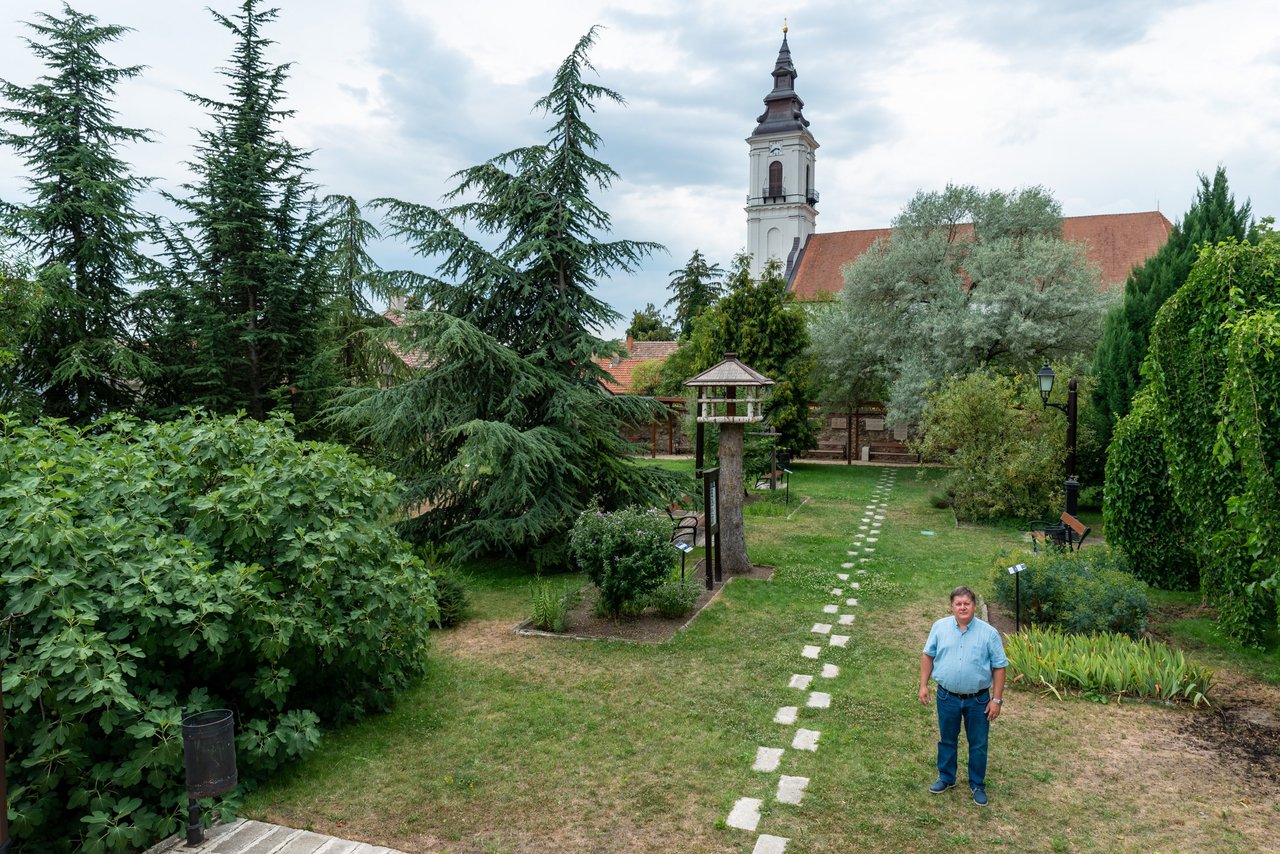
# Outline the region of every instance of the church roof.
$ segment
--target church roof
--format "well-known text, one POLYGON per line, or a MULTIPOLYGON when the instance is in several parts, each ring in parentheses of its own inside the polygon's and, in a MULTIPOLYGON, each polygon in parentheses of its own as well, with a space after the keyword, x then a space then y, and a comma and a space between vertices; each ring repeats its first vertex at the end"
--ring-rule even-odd
MULTIPOLYGON (((1101 269, 1103 285, 1108 289, 1121 288, 1132 268, 1152 256, 1165 242, 1172 228, 1168 219, 1159 211, 1134 213, 1069 217, 1063 218, 1063 238, 1084 245, 1088 257, 1101 269)), ((797 261, 789 287, 800 300, 812 300, 839 293, 844 284, 841 268, 870 248, 876 240, 888 238, 892 232, 889 228, 817 233, 810 236, 797 261)))
POLYGON ((773 72, 774 84, 773 90, 763 99, 767 110, 756 119, 758 123, 752 135, 803 131, 811 124, 802 114, 804 103, 795 92, 794 81, 798 74, 792 61, 785 31, 784 36, 773 72))

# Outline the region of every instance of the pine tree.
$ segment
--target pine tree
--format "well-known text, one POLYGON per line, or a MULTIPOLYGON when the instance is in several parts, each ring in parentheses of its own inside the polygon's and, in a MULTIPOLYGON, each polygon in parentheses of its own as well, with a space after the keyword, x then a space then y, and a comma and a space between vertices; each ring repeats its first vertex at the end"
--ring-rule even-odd
POLYGON ((1132 271, 1125 286, 1123 301, 1108 314, 1103 335, 1095 355, 1094 370, 1098 382, 1094 395, 1096 426, 1105 442, 1109 442, 1117 421, 1128 413, 1132 399, 1142 384, 1140 367, 1147 353, 1149 333, 1157 312, 1167 299, 1185 283, 1202 246, 1233 238, 1243 240, 1250 229, 1250 205, 1248 201, 1238 206, 1229 191, 1225 171, 1220 165, 1211 181, 1204 175, 1199 175, 1200 187, 1189 210, 1157 253, 1132 271))
POLYGON ((402 478, 408 506, 419 512, 405 533, 451 547, 457 559, 493 550, 528 557, 541 566, 559 566, 572 522, 597 496, 605 509, 636 503, 651 504, 675 488, 670 476, 628 461, 620 429, 624 421, 642 422, 659 414, 653 402, 608 395, 599 384, 606 374, 591 358, 615 350, 591 331, 614 323, 620 315, 592 294, 598 277, 617 271, 629 272, 658 245, 632 241, 603 241, 611 220, 590 195, 609 186, 617 173, 594 156, 601 140, 584 120, 598 100, 623 101, 614 91, 583 80, 595 29, 582 38, 557 71, 551 91, 535 105, 554 118, 545 143, 509 151, 458 173, 448 200, 469 199, 441 209, 390 199, 379 200, 394 234, 408 240, 423 257, 440 256, 438 275, 426 278, 424 292, 432 311, 410 312, 404 325, 376 336, 426 363, 410 380, 386 389, 354 389, 340 398, 333 417, 339 428, 352 430, 402 478), (467 223, 492 240, 483 243, 462 230, 467 223))
POLYGON ((274 43, 261 34, 277 10, 259 10, 259 0, 243 0, 239 13, 230 18, 212 11, 214 19, 232 34, 235 43, 230 66, 221 71, 229 83, 225 101, 191 94, 190 98, 208 110, 214 127, 201 132, 192 168, 197 178, 184 186, 188 196, 170 198, 188 218, 184 224, 168 226, 157 235, 168 267, 163 283, 147 297, 148 306, 165 313, 148 323, 167 343, 155 345, 170 358, 164 376, 151 385, 153 407, 195 404, 220 412, 243 410, 259 420, 284 402, 301 421, 309 417, 325 393, 320 353, 321 302, 325 291, 326 258, 322 225, 305 164, 308 155, 282 138, 280 126, 293 112, 282 108, 289 65, 270 65, 265 52, 274 43))
POLYGON ((44 62, 49 72, 29 87, 0 81, 0 93, 10 105, 0 109, 0 118, 10 126, 0 130, 0 141, 21 157, 29 169, 27 202, 3 204, 3 233, 35 268, 46 297, 41 311, 23 335, 14 385, 38 392, 45 414, 84 424, 110 410, 129 408, 134 398, 133 381, 148 370, 146 360, 128 351, 128 281, 142 263, 137 248, 143 217, 133 208, 134 195, 146 185, 117 154, 122 145, 149 140, 146 131, 117 125, 111 103, 117 84, 140 74, 141 66, 116 67, 99 50, 129 31, 126 27, 99 24, 96 18, 64 6, 62 17, 41 13, 40 22, 27 24, 43 41, 27 40, 32 52, 44 62))
POLYGON ((694 320, 715 303, 724 291, 722 280, 725 273, 718 264, 708 264, 701 252, 695 249, 689 260, 683 268, 670 272, 671 279, 668 287, 674 296, 666 302, 664 307, 676 306, 673 320, 682 339, 689 337, 694 320))
POLYGON ((635 341, 672 341, 675 337, 675 332, 656 306, 649 302, 644 308, 633 311, 633 315, 625 334, 635 341))

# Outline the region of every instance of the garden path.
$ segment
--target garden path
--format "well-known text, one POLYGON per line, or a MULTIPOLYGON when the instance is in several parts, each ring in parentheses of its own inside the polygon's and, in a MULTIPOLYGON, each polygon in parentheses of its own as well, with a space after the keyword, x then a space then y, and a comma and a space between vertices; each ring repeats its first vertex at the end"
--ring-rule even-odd
POLYGON ((397 850, 252 820, 240 819, 228 824, 215 826, 207 831, 205 843, 190 848, 185 845, 185 835, 176 835, 148 850, 146 854, 234 854, 405 854, 397 850))
MULTIPOLYGON (((848 635, 839 634, 836 629, 848 630, 854 623, 858 598, 845 596, 860 589, 860 582, 852 576, 866 576, 886 516, 887 502, 896 478, 896 471, 885 468, 879 479, 846 554, 851 559, 840 563, 841 572, 833 573, 833 582, 841 586, 831 588, 829 596, 836 601, 822 603, 822 620, 835 618, 835 623, 819 622, 812 624, 811 633, 826 641, 826 645, 806 644, 800 652, 803 659, 821 661, 823 657, 838 658, 850 639, 848 635)), ((831 691, 810 691, 815 675, 798 673, 791 676, 788 687, 807 693, 803 706, 783 706, 772 719, 784 728, 778 742, 785 744, 791 734, 790 750, 818 752, 821 730, 796 727, 803 713, 810 727, 823 720, 823 710, 831 707, 831 691)), ((744 797, 737 800, 725 822, 728 826, 755 833, 762 821, 763 799, 744 797)), ((801 806, 809 778, 780 774, 773 799, 778 805, 801 806)), ((761 745, 751 769, 770 775, 777 773, 785 762, 787 747, 761 745)), ((752 854, 784 854, 790 839, 762 832, 756 839, 752 854)), ((832 681, 818 684, 827 689, 839 688, 840 665, 824 660, 818 678, 832 681)))

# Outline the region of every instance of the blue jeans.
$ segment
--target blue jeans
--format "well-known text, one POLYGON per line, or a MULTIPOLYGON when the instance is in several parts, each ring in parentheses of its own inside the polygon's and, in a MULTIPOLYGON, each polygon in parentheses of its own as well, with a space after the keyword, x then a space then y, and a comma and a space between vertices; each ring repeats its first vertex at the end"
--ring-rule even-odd
POLYGON ((959 699, 938 685, 937 694, 937 708, 940 737, 938 744, 937 763, 940 779, 947 784, 955 783, 957 777, 958 737, 963 722, 968 748, 968 772, 970 788, 985 785, 988 739, 990 724, 986 717, 985 709, 990 700, 989 690, 982 691, 976 698, 959 699))

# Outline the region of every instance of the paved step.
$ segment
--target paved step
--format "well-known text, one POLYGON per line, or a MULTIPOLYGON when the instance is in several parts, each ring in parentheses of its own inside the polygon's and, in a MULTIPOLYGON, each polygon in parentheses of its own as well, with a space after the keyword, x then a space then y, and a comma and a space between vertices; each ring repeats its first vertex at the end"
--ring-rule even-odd
POLYGON ((145 854, 406 854, 395 849, 363 843, 246 819, 239 819, 233 822, 206 830, 204 843, 190 848, 185 843, 185 832, 167 839, 148 850, 145 854))

